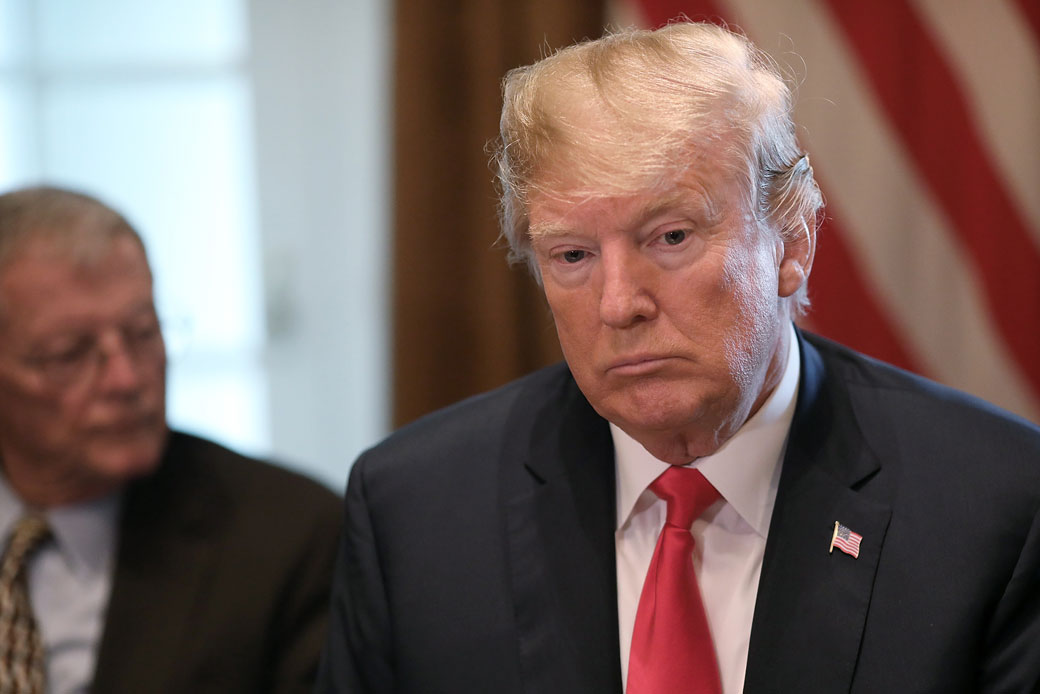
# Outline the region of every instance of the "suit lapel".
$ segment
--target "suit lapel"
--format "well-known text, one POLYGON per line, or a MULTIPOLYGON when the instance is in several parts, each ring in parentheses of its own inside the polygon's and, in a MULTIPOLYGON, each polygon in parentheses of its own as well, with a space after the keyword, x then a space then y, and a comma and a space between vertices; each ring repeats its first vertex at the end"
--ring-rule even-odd
POLYGON ((111 594, 91 692, 95 694, 166 691, 156 684, 180 682, 181 657, 190 639, 191 616, 198 611, 193 608, 217 552, 211 537, 226 509, 226 500, 220 489, 190 482, 191 474, 185 469, 196 464, 190 457, 177 454, 183 443, 174 438, 159 470, 155 475, 131 485, 127 491, 120 523, 120 540, 111 594))
POLYGON ((516 437, 506 448, 519 454, 504 456, 502 492, 511 583, 517 621, 523 689, 533 694, 570 693, 580 691, 621 692, 617 613, 616 569, 614 551, 614 468, 612 443, 606 423, 594 412, 568 375, 549 405, 534 413, 517 415, 516 437))
POLYGON ((826 375, 824 363, 818 351, 800 337, 802 372, 800 391, 767 542, 752 629, 745 686, 747 694, 770 692, 848 692, 851 686, 881 550, 890 517, 890 507, 857 491, 880 469, 880 463, 859 431, 849 394, 833 375, 826 375), (863 536, 858 558, 828 549, 836 520, 863 536))

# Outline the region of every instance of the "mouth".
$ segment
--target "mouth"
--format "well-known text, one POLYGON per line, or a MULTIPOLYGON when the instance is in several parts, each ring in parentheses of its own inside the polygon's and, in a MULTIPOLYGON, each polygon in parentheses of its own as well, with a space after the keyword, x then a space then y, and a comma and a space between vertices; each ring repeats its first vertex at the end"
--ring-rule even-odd
POLYGON ((675 358, 669 356, 653 355, 634 355, 617 359, 608 366, 606 370, 608 374, 624 376, 631 376, 651 374, 663 368, 675 358))
POLYGON ((159 417, 155 414, 144 415, 117 419, 107 422, 105 424, 94 427, 94 431, 98 434, 111 437, 124 437, 152 431, 158 426, 159 417))

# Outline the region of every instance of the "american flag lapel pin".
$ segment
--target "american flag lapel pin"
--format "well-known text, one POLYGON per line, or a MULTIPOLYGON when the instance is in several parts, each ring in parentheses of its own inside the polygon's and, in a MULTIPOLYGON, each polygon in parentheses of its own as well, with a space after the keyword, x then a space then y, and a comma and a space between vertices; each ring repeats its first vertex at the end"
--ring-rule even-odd
POLYGON ((833 553, 835 546, 841 551, 852 556, 854 558, 858 558, 862 536, 835 520, 834 529, 830 545, 829 553, 833 553))

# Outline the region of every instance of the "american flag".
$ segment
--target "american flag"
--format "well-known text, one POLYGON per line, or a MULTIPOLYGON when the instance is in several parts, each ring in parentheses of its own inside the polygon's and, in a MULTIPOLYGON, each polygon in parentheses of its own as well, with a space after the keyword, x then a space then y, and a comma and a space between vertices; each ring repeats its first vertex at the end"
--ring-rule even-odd
POLYGON ((617 25, 657 26, 684 13, 691 19, 724 22, 745 34, 793 73, 797 86, 795 119, 828 205, 810 281, 811 310, 804 326, 872 355, 981 396, 1035 422, 1040 422, 1040 0, 610 0, 607 11, 617 25))
POLYGON ((835 547, 843 552, 852 556, 858 558, 862 536, 854 532, 849 528, 838 522, 836 522, 831 544, 831 552, 835 547))

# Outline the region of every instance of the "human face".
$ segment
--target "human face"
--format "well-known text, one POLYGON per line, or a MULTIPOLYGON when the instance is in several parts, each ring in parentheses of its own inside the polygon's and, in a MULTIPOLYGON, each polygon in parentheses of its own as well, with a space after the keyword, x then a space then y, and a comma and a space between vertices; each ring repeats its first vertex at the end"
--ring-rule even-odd
POLYGON ((166 438, 165 407, 165 353, 152 299, 152 280, 143 251, 131 238, 118 238, 104 256, 90 263, 78 262, 58 252, 46 241, 30 241, 0 273, 0 458, 9 481, 27 502, 50 506, 82 500, 110 492, 129 479, 155 468, 166 438))
POLYGON ((563 192, 552 197, 534 197, 529 205, 532 245, 565 356, 577 383, 598 413, 627 432, 658 458, 677 465, 716 451, 763 402, 779 379, 787 347, 785 299, 801 285, 809 264, 797 244, 784 244, 749 213, 740 180, 709 161, 687 172, 677 184, 631 195, 578 199, 563 192))

